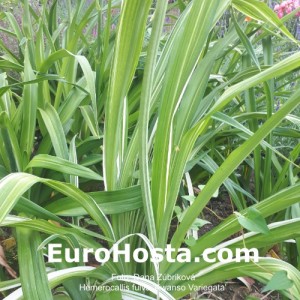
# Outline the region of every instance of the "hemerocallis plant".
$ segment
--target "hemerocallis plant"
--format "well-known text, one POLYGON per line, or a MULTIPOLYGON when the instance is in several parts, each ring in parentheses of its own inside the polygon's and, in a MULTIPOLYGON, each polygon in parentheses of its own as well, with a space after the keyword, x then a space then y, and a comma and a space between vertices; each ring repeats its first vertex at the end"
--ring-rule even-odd
POLYGON ((171 2, 167 0, 81 1, 43 1, 38 10, 23 0, 22 24, 18 23, 13 12, 0 13, 10 27, 0 29, 17 41, 18 49, 11 50, 8 45, 1 43, 0 78, 0 225, 12 229, 16 240, 19 271, 15 280, 5 273, 1 274, 0 290, 7 299, 106 299, 180 299, 192 293, 190 286, 201 287, 248 275, 266 285, 266 291, 276 288, 278 279, 287 283, 277 289, 287 297, 300 298, 299 257, 293 255, 297 250, 300 231, 298 166, 299 144, 280 150, 277 139, 292 142, 299 137, 299 78, 300 57, 298 42, 270 8, 258 0, 196 0, 171 2), (99 263, 67 262, 64 253, 73 249, 111 249, 115 245, 122 247, 128 242, 133 249, 141 247, 148 249, 173 247, 172 259, 176 258, 180 248, 189 249, 192 259, 201 257, 206 248, 238 250, 244 246, 259 249, 259 262, 230 261, 169 262, 165 256, 161 263, 125 261, 99 263), (231 198, 235 212, 201 236, 197 230, 205 208, 218 189, 231 198), (61 262, 48 262, 50 243, 62 245, 61 262), (281 244, 289 260, 267 257, 266 253, 275 244, 281 244), (106 293, 102 290, 82 290, 83 285, 116 287, 125 282, 129 288, 106 293), (277 51, 276 43, 290 45, 293 50, 289 54, 277 51), (175 25, 168 31, 164 19, 171 14, 175 25), (176 205, 182 209, 180 220, 174 225, 176 205), (201 191, 193 192, 198 185, 202 185, 201 191), (243 22, 247 15, 253 22, 243 22), (138 292, 134 286, 143 287, 138 292))

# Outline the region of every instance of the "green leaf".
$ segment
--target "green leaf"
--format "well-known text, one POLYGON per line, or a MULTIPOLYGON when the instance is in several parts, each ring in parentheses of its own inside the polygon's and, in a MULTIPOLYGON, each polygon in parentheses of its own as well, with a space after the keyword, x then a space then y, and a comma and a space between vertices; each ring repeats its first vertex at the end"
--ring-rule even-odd
POLYGON ((190 195, 185 195, 187 196, 182 196, 182 198, 190 202, 191 204, 195 199, 197 197, 190 195))
POLYGON ((38 232, 25 228, 21 227, 17 229, 18 253, 18 258, 20 269, 20 275, 23 293, 25 299, 39 300, 42 299, 51 299, 52 297, 50 287, 48 281, 45 264, 44 262, 43 253, 37 250, 39 245, 41 241, 40 235, 38 232))
POLYGON ((191 228, 191 229, 196 230, 197 230, 207 224, 211 224, 211 222, 209 222, 209 221, 198 218, 194 221, 194 222, 191 228))
MULTIPOLYGON (((193 1, 190 6, 192 10, 189 10, 185 25, 179 29, 177 38, 174 42, 171 55, 164 76, 164 82, 160 98, 159 115, 153 151, 152 184, 152 196, 153 206, 155 211, 154 215, 156 223, 156 227, 162 230, 167 229, 168 226, 162 225, 163 220, 169 220, 169 213, 166 218, 165 213, 167 202, 173 201, 174 198, 168 195, 170 189, 177 191, 177 187, 169 187, 172 176, 170 175, 173 158, 176 154, 173 150, 173 137, 174 125, 173 120, 183 93, 194 68, 198 63, 212 28, 216 12, 220 4, 219 1, 211 0, 204 0, 202 1, 193 1), (181 49, 184 44, 184 51, 181 49)), ((165 234, 160 234, 159 240, 165 240, 165 234)), ((188 105, 180 110, 190 108, 188 105)), ((174 206, 170 205, 170 209, 173 211, 174 206)), ((208 65, 204 70, 210 69, 208 65)), ((229 1, 222 1, 226 3, 229 1)))
MULTIPOLYGON (((199 214, 208 202, 215 191, 223 182, 251 152, 258 145, 293 109, 299 105, 299 90, 297 90, 289 100, 257 130, 253 136, 252 136, 240 146, 231 152, 229 156, 209 180, 205 187, 197 197, 193 203, 188 209, 185 217, 181 224, 178 227, 172 239, 173 245, 178 245, 183 240, 186 233, 195 219, 197 218, 199 214)), ((200 130, 203 125, 203 122, 199 122, 200 130)), ((197 127, 191 131, 197 131, 197 127)))
POLYGON ((44 122, 47 129, 53 145, 53 147, 57 156, 66 160, 70 159, 69 158, 69 153, 66 139, 62 124, 58 115, 54 107, 49 104, 47 104, 45 108, 46 109, 40 109, 40 112, 42 116, 44 122))
MULTIPOLYGON (((0 96, 1 96, 7 92, 9 90, 14 87, 19 87, 33 85, 36 83, 38 83, 47 80, 56 80, 61 82, 68 83, 63 79, 56 75, 50 74, 43 76, 39 76, 38 78, 30 80, 24 81, 19 82, 4 86, 0 88, 0 96)), ((25 95, 25 90, 23 94, 23 98, 25 95)), ((76 86, 75 83, 74 85, 76 86)))
POLYGON ((106 108, 104 146, 104 157, 105 171, 104 175, 106 187, 109 191, 116 187, 116 183, 118 179, 117 168, 117 162, 120 157, 122 135, 121 128, 122 113, 124 106, 124 100, 127 94, 134 75, 137 64, 139 59, 144 37, 146 23, 148 16, 148 11, 152 2, 149 0, 144 1, 136 0, 123 2, 114 53, 112 69, 109 84, 108 96, 106 108))
POLYGON ((19 201, 16 204, 14 208, 17 212, 22 213, 24 213, 28 215, 32 215, 36 217, 41 218, 48 220, 52 220, 68 226, 68 223, 63 220, 47 210, 33 202, 28 199, 24 197, 20 197, 19 201))
POLYGON ((167 6, 167 2, 163 0, 159 0, 156 4, 152 29, 148 49, 141 94, 139 117, 139 127, 138 131, 140 140, 139 154, 140 174, 140 180, 143 193, 144 209, 150 240, 156 244, 157 240, 154 216, 154 211, 151 198, 150 175, 148 160, 149 155, 148 151, 149 121, 150 117, 151 99, 153 91, 154 79, 158 56, 161 33, 164 23, 167 6))
POLYGON ((275 273, 268 283, 262 290, 262 292, 267 292, 272 290, 276 290, 278 291, 282 290, 286 290, 290 289, 293 285, 294 284, 293 281, 288 278, 287 273, 286 271, 279 271, 275 273))
POLYGON ((185 240, 186 245, 190 246, 194 246, 196 243, 196 239, 193 237, 189 237, 189 238, 185 240))
POLYGON ((6 112, 0 112, 0 136, 4 144, 0 146, 0 151, 2 158, 7 166, 7 169, 13 171, 11 172, 18 171, 22 171, 22 156, 20 148, 18 139, 15 132, 12 124, 6 112))
POLYGON ((250 41, 244 31, 240 26, 236 20, 233 10, 232 12, 232 17, 234 24, 235 28, 240 39, 246 49, 248 53, 251 57, 253 61, 259 70, 261 70, 260 65, 254 50, 252 45, 250 41))
POLYGON ((11 289, 19 287, 21 285, 20 280, 20 278, 18 278, 16 279, 4 281, 1 281, 0 284, 0 292, 1 292, 11 289))
MULTIPOLYGON (((300 66, 300 53, 296 51, 296 53, 279 62, 257 74, 249 77, 241 81, 236 84, 231 86, 227 89, 225 91, 217 101, 210 111, 211 114, 221 110, 224 106, 228 104, 233 98, 246 90, 268 80, 281 76, 290 72, 296 69, 300 66)), ((293 95, 295 98, 296 94, 293 95)))
POLYGON ((79 107, 84 118, 91 132, 95 137, 99 137, 99 132, 97 120, 95 117, 95 115, 91 106, 81 106, 79 107))
POLYGON ((268 24, 272 25, 279 30, 289 38, 293 41, 297 43, 297 42, 293 36, 284 25, 282 22, 271 8, 269 8, 267 4, 260 1, 254 0, 233 0, 233 6, 238 10, 244 13, 245 15, 250 17, 256 20, 262 21, 268 24))
MULTIPOLYGON (((108 191, 92 192, 87 194, 94 199, 101 209, 106 214, 118 214, 138 209, 142 207, 141 190, 140 186, 134 186, 129 188, 116 190, 117 191, 108 191)), ((81 216, 87 214, 86 210, 77 203, 72 200, 72 198, 67 197, 55 201, 46 206, 47 210, 55 214, 63 216, 81 216)))
POLYGON ((16 228, 24 228, 39 232, 44 233, 48 235, 59 235, 64 240, 66 235, 70 236, 70 235, 74 237, 82 247, 91 248, 97 249, 99 247, 99 243, 94 240, 95 237, 99 239, 107 240, 108 242, 112 242, 112 240, 108 239, 102 235, 98 234, 74 225, 72 227, 74 228, 68 227, 60 226, 55 223, 52 223, 48 221, 35 219, 32 220, 27 218, 12 216, 7 216, 1 224, 1 226, 16 228))
POLYGON ((42 168, 54 170, 60 172, 77 176, 94 180, 103 180, 102 176, 101 176, 90 169, 75 163, 69 161, 59 157, 47 155, 45 154, 39 154, 41 155, 36 155, 30 162, 27 166, 26 169, 31 168, 42 168))
POLYGON ((267 236, 263 233, 251 232, 245 233, 237 238, 226 241, 216 246, 220 249, 225 247, 229 247, 232 249, 243 248, 246 244, 248 249, 252 248, 254 247, 258 249, 266 247, 285 241, 298 238, 300 235, 298 228, 300 223, 300 218, 296 218, 288 220, 272 223, 269 226, 270 232, 267 236))
MULTIPOLYGON (((27 160, 29 160, 30 155, 31 155, 34 143, 34 139, 36 127, 37 101, 38 103, 37 94, 37 85, 35 84, 25 85, 23 92, 23 111, 22 126, 20 142, 20 147, 26 154, 27 160)), ((33 71, 30 63, 29 56, 28 52, 29 52, 28 48, 26 45, 25 55, 25 59, 24 64, 25 62, 24 73, 24 81, 28 81, 36 79, 36 77, 33 71)))
MULTIPOLYGON (((214 198, 218 198, 219 194, 219 188, 213 193, 212 197, 214 198)), ((205 185, 198 185, 198 186, 200 190, 204 189, 205 185)))
POLYGON ((90 215, 102 229, 105 235, 113 240, 114 240, 114 234, 109 221, 103 212, 92 198, 81 190, 70 184, 48 179, 41 178, 27 173, 13 173, 0 180, 0 192, 1 196, 0 203, 0 224, 13 208, 21 196, 31 187, 38 182, 43 183, 57 191, 69 197, 80 204, 90 215))
POLYGON ((248 215, 244 216, 237 213, 238 222, 246 229, 250 231, 258 232, 262 233, 267 234, 269 233, 269 229, 265 220, 257 209, 253 207, 251 207, 247 210, 247 214, 248 215))
MULTIPOLYGON (((208 286, 216 282, 220 282, 232 278, 249 276, 265 284, 272 278, 273 274, 283 270, 288 273, 288 277, 295 283, 287 289, 282 289, 281 293, 289 299, 292 294, 295 299, 298 299, 300 294, 300 274, 297 269, 288 263, 278 259, 261 257, 259 259, 259 263, 251 263, 243 261, 237 263, 235 259, 226 263, 216 263, 207 265, 198 272, 190 273, 195 275, 195 279, 191 283, 200 286, 208 286)), ((178 289, 173 295, 178 299, 179 299, 185 294, 178 289)), ((182 282, 180 285, 188 287, 188 282, 182 282)), ((189 284, 191 284, 190 280, 189 284)))
POLYGON ((10 70, 21 71, 23 70, 23 66, 20 65, 15 63, 8 60, 1 59, 0 62, 0 68, 3 70, 8 70, 8 71, 10 70))
POLYGON ((97 292, 96 295, 96 299, 99 300, 123 300, 121 291, 113 291, 111 292, 105 292, 107 293, 103 292, 97 292))
MULTIPOLYGON (((48 273, 48 278, 50 285, 51 289, 63 283, 65 280, 73 278, 80 277, 86 278, 89 277, 89 273, 95 268, 92 267, 76 267, 72 268, 69 268, 64 270, 60 270, 48 273)), ((23 297, 23 292, 21 288, 19 288, 10 294, 7 298, 8 299, 12 300, 33 299, 41 300, 42 299, 52 299, 52 295, 48 298, 43 297, 39 298, 27 298, 23 297)))

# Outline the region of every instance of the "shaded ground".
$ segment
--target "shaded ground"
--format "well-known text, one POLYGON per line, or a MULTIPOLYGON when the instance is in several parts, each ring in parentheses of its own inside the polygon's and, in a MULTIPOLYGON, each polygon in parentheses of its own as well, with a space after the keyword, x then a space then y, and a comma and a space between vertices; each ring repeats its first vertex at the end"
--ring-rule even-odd
POLYGON ((217 225, 222 221, 233 213, 234 209, 233 205, 229 197, 227 195, 226 197, 218 198, 212 198, 203 211, 202 218, 210 222, 210 224, 207 224, 200 228, 199 233, 200 236, 209 231, 217 225))

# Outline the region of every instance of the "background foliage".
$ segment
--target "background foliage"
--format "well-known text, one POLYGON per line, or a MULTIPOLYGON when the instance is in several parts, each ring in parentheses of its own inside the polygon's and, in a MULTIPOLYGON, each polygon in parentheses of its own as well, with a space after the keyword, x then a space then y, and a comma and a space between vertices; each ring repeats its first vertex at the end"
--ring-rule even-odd
POLYGON ((5 231, 16 243, 18 275, 14 273, 1 253, 0 290, 7 299, 101 299, 110 296, 114 299, 149 299, 179 299, 190 294, 189 283, 204 286, 247 275, 267 285, 266 291, 276 289, 286 298, 300 297, 299 268, 299 124, 299 78, 300 56, 298 49, 296 9, 280 19, 266 3, 257 0, 149 1, 43 1, 35 4, 25 0, 20 3, 1 3, 14 8, 1 11, 0 106, 0 222, 5 231), (164 247, 169 243, 178 250, 181 246, 189 247, 193 257, 201 256, 203 249, 228 247, 233 250, 242 246, 259 248, 261 258, 259 264, 242 262, 212 263, 169 263, 166 259, 160 264, 117 263, 109 262, 100 266, 66 262, 50 264, 45 259, 49 242, 61 243, 64 248, 110 248, 117 243, 131 242, 132 247, 164 247), (205 223, 204 209, 212 198, 221 194, 231 201, 234 212, 209 231, 200 231, 205 223), (142 286, 151 292, 139 293, 129 290, 110 295, 79 290, 79 284, 114 285, 123 281, 142 286), (157 280, 159 274, 196 275, 196 281, 157 280), (154 281, 132 277, 136 274, 154 276, 154 281), (281 249, 277 255, 266 257, 274 247, 281 249), (127 275, 118 281, 111 279, 113 274, 127 275), (168 292, 162 286, 185 287, 168 292), (287 283, 279 286, 276 279, 287 283))

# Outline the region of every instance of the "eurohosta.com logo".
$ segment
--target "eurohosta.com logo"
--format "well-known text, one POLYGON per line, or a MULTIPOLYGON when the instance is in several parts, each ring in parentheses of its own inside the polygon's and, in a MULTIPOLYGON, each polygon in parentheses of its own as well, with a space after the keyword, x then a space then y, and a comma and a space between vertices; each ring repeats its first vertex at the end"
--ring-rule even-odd
POLYGON ((63 248, 61 244, 53 244, 48 244, 48 261, 51 263, 62 262, 63 258, 67 263, 78 262, 89 262, 89 256, 92 254, 99 263, 105 263, 111 260, 114 262, 118 262, 121 260, 125 262, 129 262, 133 261, 137 263, 143 263, 149 260, 154 263, 158 263, 165 260, 171 263, 177 262, 182 263, 197 262, 204 261, 210 263, 220 262, 224 263, 233 261, 240 262, 242 261, 247 262, 259 262, 259 253, 257 248, 237 248, 233 250, 228 248, 214 249, 216 248, 208 248, 204 250, 201 256, 192 257, 190 249, 186 248, 181 248, 177 249, 173 248, 168 244, 165 249, 159 248, 150 248, 152 249, 141 248, 131 249, 130 244, 126 244, 121 248, 119 244, 114 245, 111 249, 101 248, 94 249, 90 248, 63 248))

